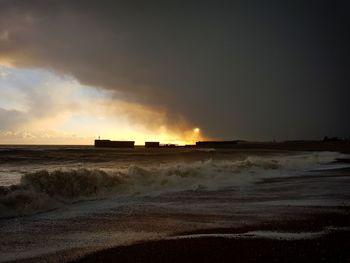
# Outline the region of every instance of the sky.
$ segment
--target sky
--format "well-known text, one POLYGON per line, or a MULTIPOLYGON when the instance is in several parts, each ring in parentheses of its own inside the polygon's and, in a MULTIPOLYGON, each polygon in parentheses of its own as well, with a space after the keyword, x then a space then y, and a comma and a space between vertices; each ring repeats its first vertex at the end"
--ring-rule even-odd
POLYGON ((97 137, 121 140, 135 140, 139 145, 148 140, 183 144, 205 139, 287 140, 300 139, 320 139, 324 136, 349 137, 350 60, 350 3, 346 1, 268 1, 109 1, 75 0, 0 0, 0 143, 13 144, 91 144, 97 137))

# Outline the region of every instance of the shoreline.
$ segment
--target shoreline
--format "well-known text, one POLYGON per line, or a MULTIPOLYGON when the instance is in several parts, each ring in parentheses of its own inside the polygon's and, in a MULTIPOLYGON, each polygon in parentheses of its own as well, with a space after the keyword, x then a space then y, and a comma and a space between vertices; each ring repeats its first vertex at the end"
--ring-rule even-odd
POLYGON ((142 240, 123 245, 114 246, 105 248, 75 248, 30 258, 20 259, 7 262, 21 262, 25 263, 40 262, 68 262, 72 263, 111 262, 346 262, 350 261, 350 206, 339 206, 323 212, 323 208, 318 212, 303 216, 294 218, 290 216, 284 219, 280 218, 266 221, 256 224, 243 225, 238 227, 208 228, 171 234, 159 239, 142 240))
POLYGON ((73 262, 180 262, 318 262, 322 261, 329 262, 345 262, 350 260, 349 244, 350 236, 350 232, 335 233, 316 239, 288 240, 264 239, 265 238, 253 239, 234 239, 219 237, 212 237, 190 238, 178 240, 165 240, 143 243, 122 247, 118 247, 89 255, 81 259, 73 262))
MULTIPOLYGON (((208 191, 190 192, 181 192, 177 195, 165 195, 145 197, 142 202, 142 206, 126 206, 115 214, 103 214, 97 213, 92 217, 86 217, 67 219, 65 228, 53 228, 52 221, 41 238, 50 242, 58 238, 59 230, 74 235, 77 231, 88 234, 92 231, 96 233, 110 233, 132 229, 139 233, 148 232, 161 233, 165 235, 145 237, 124 242, 115 242, 111 237, 102 243, 86 242, 77 236, 74 242, 80 245, 68 246, 62 242, 60 250, 49 250, 25 257, 8 257, 9 262, 140 262, 249 262, 253 261, 284 262, 310 262, 310 258, 315 261, 342 262, 349 260, 350 236, 350 194, 348 190, 349 168, 343 168, 337 164, 349 164, 349 157, 343 157, 330 162, 330 169, 311 171, 300 175, 262 178, 243 191, 239 188, 228 190, 226 194, 208 191), (208 209, 207 213, 196 213, 195 204, 205 204, 209 200, 214 200, 213 205, 221 207, 221 199, 226 205, 221 208, 233 208, 232 212, 227 213, 223 210, 208 209), (176 202, 168 208, 169 201, 176 202), (213 224, 221 221, 225 223, 213 224)), ((36 223, 28 223, 28 227, 36 227, 36 223)), ((12 243, 17 247, 17 241, 13 238, 12 243)), ((43 227, 37 230, 45 229, 45 221, 43 227)))
POLYGON ((303 220, 295 220, 268 222, 260 225, 235 228, 204 229, 181 233, 159 240, 138 242, 130 245, 119 246, 99 251, 86 255, 81 258, 69 262, 72 263, 107 262, 236 262, 318 262, 322 261, 329 262, 346 262, 350 260, 350 207, 342 207, 340 213, 324 214, 315 215, 303 220), (281 233, 283 236, 268 236, 269 232, 281 233), (264 235, 254 235, 260 231, 264 235), (292 238, 287 237, 292 233, 292 238), (304 235, 306 232, 310 236, 304 235))

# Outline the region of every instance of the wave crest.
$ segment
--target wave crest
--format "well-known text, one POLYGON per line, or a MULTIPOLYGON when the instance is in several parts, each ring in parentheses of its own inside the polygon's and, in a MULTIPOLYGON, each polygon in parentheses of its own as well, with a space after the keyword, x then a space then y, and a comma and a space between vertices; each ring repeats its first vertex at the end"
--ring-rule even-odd
POLYGON ((205 189, 217 189, 221 187, 233 187, 237 185, 241 187, 254 180, 266 177, 282 176, 288 173, 289 169, 301 170, 314 168, 315 164, 326 161, 334 160, 334 154, 312 154, 299 156, 281 156, 272 158, 266 157, 246 157, 234 160, 210 160, 187 163, 176 163, 145 167, 133 165, 124 170, 105 171, 98 169, 77 169, 48 171, 44 170, 24 175, 18 185, 0 187, 0 218, 25 215, 48 210, 81 200, 99 197, 106 197, 112 195, 129 195, 158 193, 164 191, 171 191, 205 189))
POLYGON ((50 210, 61 206, 64 204, 84 199, 108 194, 117 186, 123 182, 118 174, 109 174, 104 171, 95 169, 73 169, 71 170, 56 170, 51 172, 44 170, 24 175, 21 179, 20 184, 7 187, 0 187, 0 218, 31 214, 38 212, 50 210))
POLYGON ((108 192, 111 187, 120 184, 122 180, 119 176, 109 174, 104 171, 95 169, 91 170, 87 169, 78 169, 74 170, 56 170, 52 172, 49 172, 45 170, 25 175, 21 178, 21 184, 24 188, 43 193, 54 197, 73 198, 81 196, 86 196, 99 195, 97 194, 108 192))

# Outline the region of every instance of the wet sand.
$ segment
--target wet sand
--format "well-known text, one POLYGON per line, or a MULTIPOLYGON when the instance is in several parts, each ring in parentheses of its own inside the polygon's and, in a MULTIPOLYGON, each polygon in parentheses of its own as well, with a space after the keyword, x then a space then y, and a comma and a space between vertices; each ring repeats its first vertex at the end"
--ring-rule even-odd
POLYGON ((120 247, 108 250, 88 256, 77 262, 347 262, 350 260, 349 243, 350 237, 349 233, 332 234, 316 240, 304 240, 290 241, 261 239, 247 240, 212 237, 152 242, 125 247, 120 247))
POLYGON ((342 213, 328 214, 320 214, 306 220, 266 222, 265 224, 238 228, 208 229, 185 233, 181 233, 168 239, 138 243, 127 246, 121 246, 93 253, 73 262, 79 263, 92 262, 350 262, 350 207, 341 207, 342 213), (258 231, 264 234, 275 233, 273 237, 254 235, 258 231))

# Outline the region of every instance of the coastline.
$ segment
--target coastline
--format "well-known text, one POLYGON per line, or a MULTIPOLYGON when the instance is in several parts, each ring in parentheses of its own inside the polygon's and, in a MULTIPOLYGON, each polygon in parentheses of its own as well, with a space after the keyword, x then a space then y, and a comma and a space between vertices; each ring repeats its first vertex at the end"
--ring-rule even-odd
POLYGON ((71 261, 71 263, 106 262, 346 262, 350 260, 350 207, 340 207, 343 213, 337 214, 323 214, 300 221, 296 221, 268 223, 258 226, 252 226, 239 228, 213 229, 200 230, 181 234, 181 237, 176 237, 154 241, 141 242, 126 246, 120 246, 96 252, 85 256, 77 260, 71 261), (251 233, 255 231, 265 230, 265 232, 284 233, 284 237, 255 237, 251 233), (290 233, 295 233, 297 238, 287 238, 290 233), (236 234, 236 237, 230 237, 226 234, 236 234), (324 232, 318 236, 319 231, 324 232), (309 236, 303 235, 308 232, 309 236))
MULTIPOLYGON (((216 191, 201 190, 173 192, 142 197, 135 203, 128 203, 110 212, 95 211, 91 214, 82 215, 62 220, 56 220, 58 211, 34 216, 32 221, 25 218, 18 218, 22 227, 21 234, 26 230, 37 229, 41 235, 38 240, 46 241, 65 239, 71 235, 79 245, 66 245, 66 241, 61 242, 57 250, 42 252, 35 251, 30 257, 23 256, 11 259, 3 259, 12 262, 199 262, 248 262, 252 261, 285 262, 343 262, 349 260, 350 220, 350 194, 347 187, 350 178, 349 167, 341 165, 350 163, 348 156, 341 156, 319 168, 289 175, 272 168, 272 176, 263 177, 247 185, 216 191), (84 240, 85 235, 105 233, 127 233, 131 230, 140 234, 149 232, 155 235, 114 244, 112 237, 101 243, 84 240), (79 241, 80 232, 84 238, 79 241), (62 230, 64 235, 60 236, 62 230)), ((27 241, 24 234, 21 241, 13 239, 13 245, 18 246, 17 252, 21 253, 19 244, 26 246, 28 241, 35 243, 30 234, 27 241)), ((90 203, 77 203, 76 208, 84 209, 90 207, 90 203)), ((316 161, 319 155, 311 155, 316 161)), ((268 166, 261 171, 270 171, 268 166)), ((295 157, 286 155, 287 159, 295 157)), ((241 178, 255 174, 250 173, 241 178)), ((17 221, 12 219, 7 222, 17 221)))

